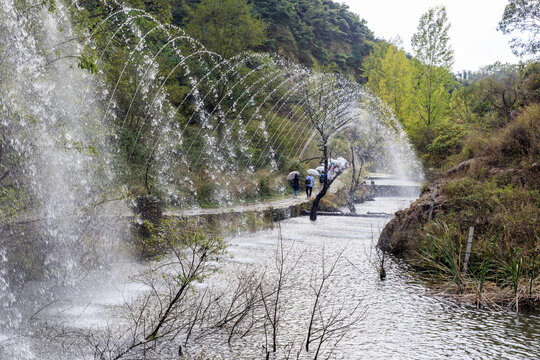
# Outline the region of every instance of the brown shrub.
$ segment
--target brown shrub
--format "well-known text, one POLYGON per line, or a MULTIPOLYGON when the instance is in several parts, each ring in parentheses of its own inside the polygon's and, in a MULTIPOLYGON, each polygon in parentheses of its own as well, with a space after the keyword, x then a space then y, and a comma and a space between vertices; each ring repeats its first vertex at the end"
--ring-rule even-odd
POLYGON ((501 131, 498 151, 503 157, 509 160, 513 160, 527 158, 531 160, 539 160, 540 154, 540 104, 535 103, 525 108, 517 118, 505 128, 501 131))

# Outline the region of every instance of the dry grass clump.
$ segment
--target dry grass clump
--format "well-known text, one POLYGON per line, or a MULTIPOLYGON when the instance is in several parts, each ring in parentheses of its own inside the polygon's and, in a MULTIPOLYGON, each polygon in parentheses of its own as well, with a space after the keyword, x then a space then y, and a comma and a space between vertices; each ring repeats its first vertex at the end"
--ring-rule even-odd
POLYGON ((486 158, 491 166, 526 166, 536 162, 540 162, 540 104, 534 103, 524 108, 515 116, 514 120, 504 127, 493 133, 486 134, 486 131, 479 128, 469 130, 461 152, 455 155, 449 156, 444 163, 446 168, 448 169, 462 162, 470 159, 479 157, 486 158))
POLYGON ((217 173, 212 176, 202 173, 197 176, 193 177, 196 193, 196 197, 197 204, 203 207, 211 207, 225 204, 229 205, 262 200, 273 198, 282 194, 283 189, 287 188, 285 177, 277 174, 266 169, 261 169, 252 174, 248 173, 242 174, 217 173))
POLYGON ((478 130, 470 132, 463 150, 460 154, 452 158, 454 164, 475 157, 488 157, 493 165, 497 165, 518 164, 524 162, 534 162, 540 161, 540 104, 534 103, 521 110, 517 117, 505 127, 496 132, 490 136, 486 136, 484 131, 478 130))
POLYGON ((499 140, 497 148, 498 152, 505 158, 509 160, 522 160, 526 159, 536 161, 540 160, 540 104, 534 103, 525 108, 517 118, 505 128, 499 136, 499 140))

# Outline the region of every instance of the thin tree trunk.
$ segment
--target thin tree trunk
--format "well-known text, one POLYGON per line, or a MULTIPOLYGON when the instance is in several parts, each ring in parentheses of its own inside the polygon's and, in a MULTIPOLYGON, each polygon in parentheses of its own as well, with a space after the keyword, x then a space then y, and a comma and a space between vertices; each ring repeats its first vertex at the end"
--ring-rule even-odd
POLYGON ((310 221, 317 221, 317 214, 318 206, 320 201, 326 194, 330 185, 327 174, 328 174, 328 154, 327 143, 326 139, 323 139, 323 156, 324 166, 323 183, 323 187, 321 191, 317 194, 313 202, 312 207, 310 213, 310 221))
POLYGON ((350 144, 351 157, 352 173, 351 183, 348 194, 348 208, 350 212, 351 213, 355 215, 356 211, 354 203, 354 194, 356 191, 358 184, 358 182, 356 178, 356 168, 354 158, 354 151, 353 146, 354 145, 350 144))

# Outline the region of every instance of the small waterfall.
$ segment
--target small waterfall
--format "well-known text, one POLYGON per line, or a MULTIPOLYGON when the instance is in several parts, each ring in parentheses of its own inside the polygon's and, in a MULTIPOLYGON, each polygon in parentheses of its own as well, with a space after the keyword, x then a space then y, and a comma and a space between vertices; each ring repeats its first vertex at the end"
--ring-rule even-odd
POLYGON ((0 9, 0 176, 0 186, 6 194, 2 194, 2 209, 9 209, 0 220, 0 332, 18 328, 32 310, 21 312, 22 307, 38 307, 55 299, 55 287, 60 286, 71 289, 86 272, 109 263, 128 227, 125 221, 120 221, 128 212, 123 200, 124 196, 122 187, 115 179, 113 168, 117 161, 111 140, 114 135, 102 121, 101 104, 104 92, 98 81, 91 89, 86 85, 93 80, 89 71, 79 69, 76 59, 81 50, 60 2, 56 11, 49 11, 41 6, 29 7, 15 4, 8 0, 3 0, 0 9), (27 292, 39 295, 39 299, 23 296, 27 292))

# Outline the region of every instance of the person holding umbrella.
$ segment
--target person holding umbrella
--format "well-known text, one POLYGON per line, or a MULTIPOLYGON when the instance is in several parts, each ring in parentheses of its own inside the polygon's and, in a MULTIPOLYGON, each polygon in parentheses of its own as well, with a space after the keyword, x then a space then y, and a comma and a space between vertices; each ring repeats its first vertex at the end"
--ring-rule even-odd
POLYGON ((293 183, 292 185, 294 192, 294 197, 297 197, 297 195, 299 188, 299 175, 297 174, 295 174, 293 179, 293 183))
POLYGON ((307 198, 309 198, 311 197, 314 180, 313 176, 312 175, 308 173, 308 175, 306 178, 306 192, 307 198))
POLYGON ((292 185, 294 191, 294 195, 296 198, 299 187, 299 172, 297 171, 291 171, 287 176, 287 180, 293 180, 292 185))

